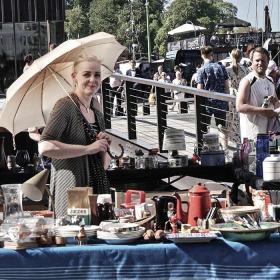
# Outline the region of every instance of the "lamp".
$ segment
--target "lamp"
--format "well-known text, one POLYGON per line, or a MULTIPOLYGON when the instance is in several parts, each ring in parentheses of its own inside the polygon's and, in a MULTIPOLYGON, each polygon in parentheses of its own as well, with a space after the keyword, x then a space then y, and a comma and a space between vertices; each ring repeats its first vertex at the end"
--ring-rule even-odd
POLYGON ((23 195, 33 201, 41 201, 43 197, 44 192, 46 191, 48 195, 51 202, 51 205, 54 212, 54 205, 53 198, 48 187, 46 186, 47 182, 50 172, 48 169, 45 169, 40 172, 22 184, 21 188, 22 190, 23 195))
POLYGON ((172 128, 166 128, 164 132, 163 146, 163 150, 173 151, 184 150, 186 149, 185 139, 184 130, 172 128))
POLYGON ((169 166, 174 167, 187 165, 187 156, 181 157, 177 154, 179 150, 185 150, 186 148, 184 130, 172 128, 167 128, 164 132, 163 146, 163 150, 167 150, 168 152, 168 160, 169 166))

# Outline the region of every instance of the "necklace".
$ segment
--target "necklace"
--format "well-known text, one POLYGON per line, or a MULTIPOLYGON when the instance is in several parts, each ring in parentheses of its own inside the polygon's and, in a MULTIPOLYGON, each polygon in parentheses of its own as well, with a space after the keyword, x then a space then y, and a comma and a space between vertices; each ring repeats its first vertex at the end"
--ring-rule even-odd
POLYGON ((78 97, 78 99, 79 103, 86 109, 87 113, 90 113, 91 108, 90 107, 86 107, 80 100, 78 97))

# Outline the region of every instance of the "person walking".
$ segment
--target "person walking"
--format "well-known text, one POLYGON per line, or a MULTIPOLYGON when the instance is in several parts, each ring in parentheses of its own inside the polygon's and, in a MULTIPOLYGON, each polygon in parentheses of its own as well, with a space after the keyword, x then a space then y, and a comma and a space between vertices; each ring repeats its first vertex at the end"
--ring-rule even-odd
MULTIPOLYGON (((204 46, 206 47, 201 48, 201 55, 204 62, 203 66, 198 70, 197 75, 197 88, 200 89, 227 94, 229 93, 228 75, 225 67, 221 64, 214 61, 213 47, 209 46, 204 46)), ((202 119, 201 129, 203 133, 207 133, 207 128, 211 122, 212 115, 214 115, 216 125, 220 131, 220 141, 224 149, 226 149, 225 127, 226 121, 226 114, 228 110, 228 102, 211 98, 205 98, 205 105, 201 108, 203 113, 201 117, 202 119)))

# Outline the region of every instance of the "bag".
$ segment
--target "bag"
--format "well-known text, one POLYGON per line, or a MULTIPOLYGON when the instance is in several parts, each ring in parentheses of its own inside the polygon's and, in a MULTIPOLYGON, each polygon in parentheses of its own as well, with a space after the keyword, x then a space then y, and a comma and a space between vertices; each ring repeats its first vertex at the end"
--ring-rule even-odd
POLYGON ((148 98, 148 101, 150 105, 155 105, 156 103, 156 94, 152 92, 150 92, 150 94, 148 98))

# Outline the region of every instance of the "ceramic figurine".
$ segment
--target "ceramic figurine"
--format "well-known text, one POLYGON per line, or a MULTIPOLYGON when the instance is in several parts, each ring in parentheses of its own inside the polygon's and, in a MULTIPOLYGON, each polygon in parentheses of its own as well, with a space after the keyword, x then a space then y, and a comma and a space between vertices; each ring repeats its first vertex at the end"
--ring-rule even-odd
POLYGON ((87 243, 87 237, 84 227, 84 225, 81 225, 80 228, 78 235, 74 238, 77 240, 78 240, 78 244, 81 245, 83 245, 87 243))

